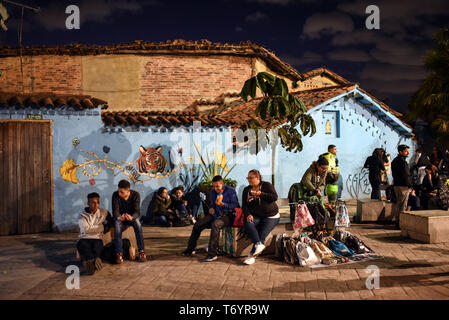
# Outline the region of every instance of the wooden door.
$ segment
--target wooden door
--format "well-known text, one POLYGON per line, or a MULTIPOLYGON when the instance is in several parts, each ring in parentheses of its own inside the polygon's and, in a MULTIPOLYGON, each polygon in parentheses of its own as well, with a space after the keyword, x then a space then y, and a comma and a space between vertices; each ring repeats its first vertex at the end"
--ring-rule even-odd
POLYGON ((8 235, 34 233, 51 231, 53 223, 52 159, 52 135, 51 120, 0 120, 0 169, 1 173, 0 182, 0 235, 8 235))

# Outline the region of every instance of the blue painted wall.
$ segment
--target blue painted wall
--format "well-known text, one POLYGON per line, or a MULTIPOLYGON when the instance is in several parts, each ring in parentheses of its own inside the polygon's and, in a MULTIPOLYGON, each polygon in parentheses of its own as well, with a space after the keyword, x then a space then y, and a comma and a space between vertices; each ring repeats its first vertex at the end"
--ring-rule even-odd
MULTIPOLYGON (((238 163, 229 176, 238 181, 237 190, 240 199, 243 188, 247 185, 247 172, 254 168, 259 169, 265 180, 271 181, 273 152, 270 145, 256 155, 252 154, 249 147, 245 147, 236 153, 233 152, 231 127, 213 128, 201 128, 196 125, 169 130, 162 128, 123 128, 105 129, 102 122, 99 109, 89 112, 72 111, 68 109, 62 109, 56 112, 43 109, 35 110, 19 110, 8 109, 0 111, 0 118, 25 119, 27 113, 38 113, 43 115, 43 119, 52 119, 53 137, 54 226, 59 230, 69 229, 76 226, 77 216, 86 204, 86 194, 96 191, 101 195, 101 206, 110 209, 112 192, 116 190, 119 181, 128 177, 117 170, 113 171, 102 166, 102 172, 94 178, 95 184, 91 185, 81 169, 77 169, 78 184, 63 180, 59 171, 64 161, 71 158, 78 164, 84 163, 86 155, 91 161, 94 156, 79 152, 80 149, 95 153, 100 160, 106 158, 115 163, 122 161, 135 162, 139 156, 139 146, 150 147, 162 146, 164 156, 173 163, 173 168, 179 170, 179 163, 193 163, 197 159, 194 144, 199 146, 203 155, 217 151, 225 154, 230 166, 238 163), (71 142, 77 137, 80 142, 76 150, 71 142)), ((326 152, 329 144, 337 145, 340 170, 344 180, 343 199, 356 195, 360 198, 370 197, 361 190, 349 192, 348 187, 354 188, 353 176, 360 172, 366 158, 377 147, 384 147, 393 158, 397 155, 396 148, 398 144, 404 143, 410 145, 412 155, 415 149, 415 143, 410 139, 404 137, 376 117, 357 101, 344 95, 317 107, 309 111, 316 123, 317 133, 312 137, 303 138, 304 148, 301 153, 287 152, 278 145, 275 149, 275 162, 276 188, 280 197, 286 198, 291 184, 299 181, 305 171, 319 155, 326 152), (327 119, 332 122, 332 135, 325 134, 325 124, 327 119), (339 122, 339 134, 335 131, 339 122)), ((143 183, 137 182, 131 187, 140 192, 142 200, 142 214, 145 214, 153 192, 162 186, 173 188, 181 183, 177 172, 152 179, 143 183)), ((172 169, 168 163, 167 170, 172 169)))

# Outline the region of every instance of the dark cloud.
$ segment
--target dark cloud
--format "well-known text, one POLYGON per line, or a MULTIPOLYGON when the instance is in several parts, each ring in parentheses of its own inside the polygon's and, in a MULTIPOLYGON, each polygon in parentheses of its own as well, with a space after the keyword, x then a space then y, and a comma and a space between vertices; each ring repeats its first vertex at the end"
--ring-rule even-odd
POLYGON ((301 66, 323 61, 323 56, 317 53, 316 53, 309 51, 305 51, 302 56, 296 57, 298 56, 286 55, 279 57, 284 61, 292 65, 297 66, 301 66))
POLYGON ((342 32, 352 32, 354 28, 353 22, 350 16, 341 13, 335 12, 329 13, 318 13, 311 16, 305 21, 301 37, 303 39, 318 39, 323 36, 327 36, 335 34, 342 32))
POLYGON ((245 21, 249 23, 253 23, 268 19, 268 16, 265 14, 261 12, 258 11, 246 16, 245 21))
MULTIPOLYGON (((103 23, 109 20, 112 14, 119 12, 124 13, 137 13, 145 7, 159 5, 160 3, 154 0, 145 0, 141 1, 135 0, 94 0, 84 0, 77 3, 80 10, 80 22, 81 26, 87 22, 92 22, 103 23)), ((60 1, 58 2, 53 2, 47 6, 41 7, 41 12, 35 17, 35 21, 49 31, 53 31, 59 29, 66 29, 65 22, 68 16, 65 12, 67 6, 73 3, 73 1, 60 1)))
POLYGON ((354 49, 351 48, 347 49, 341 49, 333 50, 327 54, 327 57, 332 60, 348 61, 359 62, 364 62, 371 61, 372 57, 364 51, 359 49, 354 49))

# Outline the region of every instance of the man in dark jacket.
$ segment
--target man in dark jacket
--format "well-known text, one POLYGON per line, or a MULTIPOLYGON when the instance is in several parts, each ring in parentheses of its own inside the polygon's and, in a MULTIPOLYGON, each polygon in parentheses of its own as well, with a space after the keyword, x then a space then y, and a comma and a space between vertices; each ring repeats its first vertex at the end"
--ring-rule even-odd
POLYGON ((405 145, 399 145, 398 148, 399 155, 392 161, 391 165, 393 180, 394 190, 396 198, 396 202, 394 204, 392 209, 393 215, 396 219, 396 228, 399 229, 399 221, 400 213, 406 210, 409 194, 411 190, 412 184, 412 179, 410 171, 409 166, 406 160, 409 154, 409 147, 405 145))
POLYGON ((146 259, 142 227, 139 219, 140 215, 140 193, 130 189, 130 183, 126 180, 121 180, 118 185, 118 191, 113 192, 112 201, 112 205, 114 224, 114 245, 116 252, 116 263, 123 263, 123 255, 122 232, 126 226, 133 226, 139 251, 139 261, 144 262, 146 259))
POLYGON ((198 238, 199 238, 202 231, 207 228, 211 228, 210 241, 209 240, 208 254, 205 260, 207 263, 217 259, 217 253, 220 231, 224 227, 233 225, 235 214, 235 209, 240 207, 235 189, 228 186, 224 186, 224 182, 222 176, 215 176, 212 181, 213 185, 213 189, 210 194, 211 202, 209 210, 209 214, 204 217, 195 223, 189 240, 187 249, 182 253, 185 255, 190 256, 194 251, 196 247, 198 238))
POLYGON ((369 181, 371 185, 372 189, 371 195, 371 199, 381 200, 381 194, 380 190, 381 182, 381 177, 382 173, 385 169, 384 163, 382 155, 382 151, 380 148, 376 148, 373 152, 374 153, 365 160, 364 168, 368 168, 369 172, 369 181))

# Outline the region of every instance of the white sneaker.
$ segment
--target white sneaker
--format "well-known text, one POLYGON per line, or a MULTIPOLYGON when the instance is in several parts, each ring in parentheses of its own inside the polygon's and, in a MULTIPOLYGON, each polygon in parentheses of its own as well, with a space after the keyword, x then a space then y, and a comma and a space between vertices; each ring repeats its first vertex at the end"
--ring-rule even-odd
POLYGON ((196 220, 193 216, 192 219, 193 224, 197 223, 196 222, 196 220))
POLYGON ((247 265, 251 265, 255 263, 255 258, 252 256, 250 256, 246 258, 243 262, 243 263, 247 265))
POLYGON ((255 252, 252 254, 255 256, 259 255, 265 248, 265 245, 260 243, 261 244, 256 244, 255 247, 255 252))

